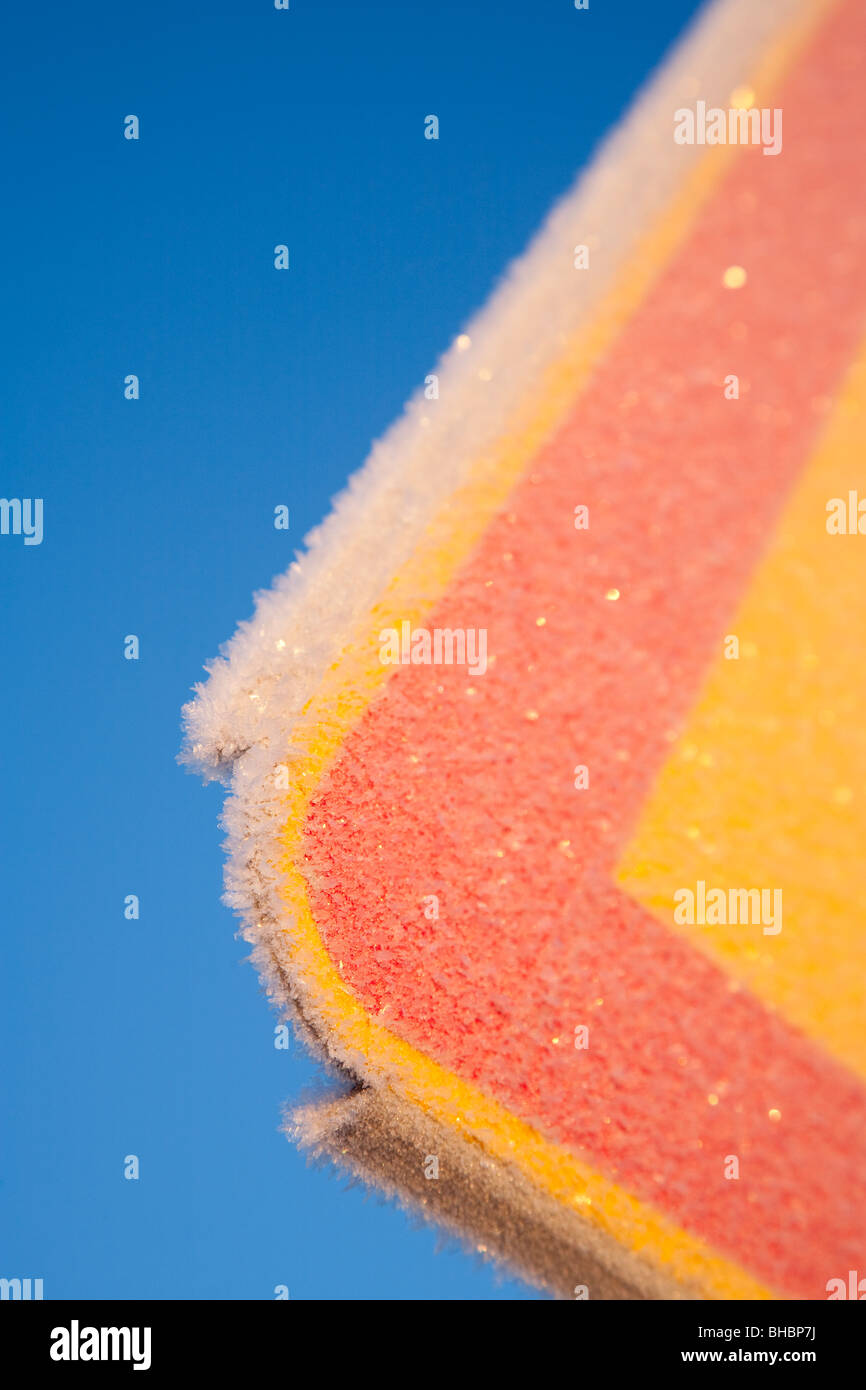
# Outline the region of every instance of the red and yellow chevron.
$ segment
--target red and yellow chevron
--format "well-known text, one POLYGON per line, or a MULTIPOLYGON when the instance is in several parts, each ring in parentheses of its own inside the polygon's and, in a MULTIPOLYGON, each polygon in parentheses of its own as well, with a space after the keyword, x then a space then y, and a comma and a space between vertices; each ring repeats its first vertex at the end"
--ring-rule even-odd
POLYGON ((757 18, 742 0, 725 0, 707 13, 494 302, 444 359, 438 400, 420 399, 380 457, 295 577, 251 625, 189 715, 193 756, 204 765, 234 762, 230 889, 278 1002, 290 1004, 324 1054, 359 1081, 352 1097, 301 1112, 293 1124, 301 1139, 408 1201, 561 1297, 824 1298, 829 1280, 866 1268, 866 857, 866 534, 828 531, 828 502, 866 500, 866 189, 861 162, 866 136, 866 12, 860 0, 784 0, 757 18), (675 109, 697 101, 783 112, 784 148, 771 158, 757 145, 682 147, 672 137, 675 109), (385 630, 485 631, 488 667, 381 661, 385 630), (772 920, 681 922, 677 894, 760 889, 779 906, 772 920))

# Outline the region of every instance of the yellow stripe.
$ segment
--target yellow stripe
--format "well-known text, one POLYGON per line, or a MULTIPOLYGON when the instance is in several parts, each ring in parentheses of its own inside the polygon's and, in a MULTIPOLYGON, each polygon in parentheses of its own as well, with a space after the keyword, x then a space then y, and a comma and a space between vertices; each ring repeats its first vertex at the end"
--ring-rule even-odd
MULTIPOLYGON (((339 976, 322 941, 310 908, 303 871, 302 833, 311 796, 340 751, 346 737, 390 673, 378 659, 378 632, 407 618, 416 625, 444 591, 543 442, 573 406, 600 354, 611 344, 687 234, 697 214, 737 154, 732 147, 714 147, 694 171, 664 217, 639 248, 593 322, 569 342, 537 394, 519 406, 496 448, 479 460, 470 484, 453 498, 428 529, 428 539, 382 597, 303 712, 305 722, 291 731, 293 783, 287 795, 280 870, 286 875, 283 894, 292 928, 283 928, 284 946, 277 960, 303 994, 304 1009, 323 1022, 332 1053, 360 1074, 383 1073, 388 1083, 438 1121, 472 1135, 495 1157, 515 1164, 542 1189, 671 1277, 696 1286, 709 1298, 766 1298, 775 1296, 741 1268, 523 1122, 474 1087, 402 1041, 369 1016, 339 976)), ((750 79, 758 101, 767 97, 831 3, 817 0, 750 79)))
POLYGON ((781 888, 782 926, 778 935, 753 926, 682 926, 675 928, 847 1065, 866 1077, 866 713, 866 535, 828 535, 826 502, 857 489, 866 500, 866 341, 822 443, 790 500, 773 544, 728 632, 739 640, 739 659, 717 658, 707 686, 671 759, 662 771, 617 875, 623 886, 666 924, 673 926, 674 892, 703 880, 708 887, 781 888))

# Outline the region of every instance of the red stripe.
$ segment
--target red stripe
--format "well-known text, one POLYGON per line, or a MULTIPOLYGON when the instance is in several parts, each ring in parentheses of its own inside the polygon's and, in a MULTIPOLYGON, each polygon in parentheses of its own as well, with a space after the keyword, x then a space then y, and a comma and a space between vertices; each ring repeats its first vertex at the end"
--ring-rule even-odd
POLYGON ((615 888, 610 874, 710 662, 820 423, 814 400, 833 392, 860 338, 866 304, 863 56, 866 10, 852 0, 834 14, 782 94, 784 150, 775 158, 744 150, 678 258, 621 337, 557 440, 544 450, 427 626, 487 628, 495 665, 475 679, 452 667, 402 667, 371 707, 312 805, 306 835, 314 914, 343 976, 373 1015, 388 1003, 388 1026, 777 1288, 822 1298, 826 1281, 863 1265, 866 1203, 866 1094, 861 1084, 745 992, 732 993, 727 976, 615 888), (747 267, 746 288, 728 292, 720 277, 730 263, 747 267), (724 400, 721 382, 733 371, 749 386, 737 403, 724 400), (590 506, 591 531, 575 533, 571 515, 577 502, 590 506), (419 902, 428 892, 440 895, 441 920, 426 921, 419 902), (590 765, 591 790, 572 790, 574 764, 590 765), (740 1181, 724 1181, 723 1164, 730 1153, 740 1157, 740 1181), (592 1029, 588 1052, 571 1047, 574 1026, 592 1029))

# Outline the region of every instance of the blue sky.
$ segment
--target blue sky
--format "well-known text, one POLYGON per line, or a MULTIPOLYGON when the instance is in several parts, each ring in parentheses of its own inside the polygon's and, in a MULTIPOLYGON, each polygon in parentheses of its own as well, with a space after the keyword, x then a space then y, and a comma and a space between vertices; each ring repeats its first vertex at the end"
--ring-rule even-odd
POLYGON ((205 662, 251 610, 251 594, 287 566, 303 537, 527 239, 694 10, 692 0, 596 0, 582 13, 568 0, 334 3, 293 0, 287 13, 263 1, 71 5, 51 1, 7 14, 0 105, 4 142, 1 496, 44 498, 44 543, 1 536, 3 934, 0 961, 3 1121, 0 1155, 0 1276, 43 1277, 46 1297, 270 1299, 279 1283, 295 1298, 534 1298, 409 1220, 399 1210, 306 1163, 278 1131, 281 1106, 323 1083, 299 1046, 274 1051, 274 1019, 222 902, 221 794, 178 769, 179 711, 205 662), (123 1180, 124 1155, 140 1156, 140 1181, 123 1180), (123 637, 140 636, 141 660, 123 660, 123 637), (273 269, 275 244, 290 246, 291 270, 273 269), (289 505, 289 533, 273 530, 273 508, 289 505), (139 115, 140 141, 123 139, 123 117, 139 115), (440 117, 440 141, 423 139, 424 116, 440 117), (140 376, 140 400, 123 399, 126 374, 140 376), (140 920, 124 919, 124 897, 140 896, 140 920))

